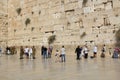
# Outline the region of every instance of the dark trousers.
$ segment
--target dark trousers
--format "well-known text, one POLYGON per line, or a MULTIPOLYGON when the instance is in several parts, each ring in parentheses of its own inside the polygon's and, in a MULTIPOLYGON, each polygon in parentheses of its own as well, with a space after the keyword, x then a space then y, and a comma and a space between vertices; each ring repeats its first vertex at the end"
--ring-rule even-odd
POLYGON ((75 59, 79 60, 80 58, 80 53, 77 53, 77 58, 75 59))
POLYGON ((41 52, 41 55, 45 54, 44 53, 43 49, 41 52))
POLYGON ((20 54, 20 59, 24 59, 23 58, 24 51, 23 54, 21 51, 20 54))
POLYGON ((84 57, 86 60, 88 58, 88 54, 85 54, 84 57))

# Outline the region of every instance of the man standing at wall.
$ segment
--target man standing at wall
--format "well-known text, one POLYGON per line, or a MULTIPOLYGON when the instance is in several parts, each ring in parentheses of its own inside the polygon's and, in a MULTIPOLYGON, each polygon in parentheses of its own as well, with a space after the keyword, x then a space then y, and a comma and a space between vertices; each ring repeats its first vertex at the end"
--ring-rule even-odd
POLYGON ((79 60, 80 60, 80 55, 82 50, 83 49, 79 47, 81 46, 78 46, 75 51, 75 52, 77 55, 76 59, 79 60))
POLYGON ((95 45, 93 49, 93 57, 95 58, 97 54, 97 46, 95 45))
POLYGON ((32 54, 33 59, 35 59, 36 50, 34 45, 32 48, 33 52, 33 56, 32 54))

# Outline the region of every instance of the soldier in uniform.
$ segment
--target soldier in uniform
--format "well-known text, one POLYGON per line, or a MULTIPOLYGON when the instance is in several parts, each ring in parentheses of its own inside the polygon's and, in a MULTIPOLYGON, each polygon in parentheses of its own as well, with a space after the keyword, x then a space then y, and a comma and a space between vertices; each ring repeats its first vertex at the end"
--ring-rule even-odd
POLYGON ((33 55, 33 59, 35 59, 36 50, 34 45, 32 48, 33 52, 32 57, 33 55))
POLYGON ((13 46, 13 54, 16 54, 17 52, 15 46, 13 46))
POLYGON ((11 54, 12 56, 14 54, 14 50, 12 45, 10 48, 11 54))
POLYGON ((20 59, 23 59, 24 51, 23 46, 21 46, 20 49, 20 59))

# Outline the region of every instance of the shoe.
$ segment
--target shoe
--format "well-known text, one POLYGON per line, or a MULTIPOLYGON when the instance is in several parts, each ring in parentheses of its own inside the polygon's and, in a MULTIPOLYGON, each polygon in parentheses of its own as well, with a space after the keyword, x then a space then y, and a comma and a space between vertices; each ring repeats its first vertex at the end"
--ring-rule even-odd
POLYGON ((24 58, 19 58, 22 59, 24 58))
POLYGON ((36 59, 34 56, 33 59, 36 59))

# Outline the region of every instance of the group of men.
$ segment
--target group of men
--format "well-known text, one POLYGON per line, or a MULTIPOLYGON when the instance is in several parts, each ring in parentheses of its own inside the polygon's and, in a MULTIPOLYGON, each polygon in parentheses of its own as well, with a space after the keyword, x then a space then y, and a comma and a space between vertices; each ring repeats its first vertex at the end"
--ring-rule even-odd
POLYGON ((20 48, 20 59, 23 59, 23 55, 25 55, 27 59, 35 59, 35 55, 36 51, 35 46, 29 47, 26 46, 24 49, 22 45, 20 48))
POLYGON ((54 47, 50 46, 47 48, 46 46, 42 46, 41 49, 41 54, 43 57, 44 58, 51 58, 51 56, 53 48, 54 47))
MULTIPOLYGON (((27 59, 35 59, 35 56, 36 50, 35 46, 27 47, 28 46, 25 47, 21 46, 20 49, 20 59, 23 59, 24 54, 25 55, 27 59)), ((88 57, 89 50, 87 46, 86 45, 83 47, 78 46, 75 50, 76 55, 77 55, 76 59, 79 60, 81 59, 81 55, 82 57, 83 55, 86 60, 88 57)), ((42 46, 41 49, 41 54, 43 57, 44 58, 51 58, 51 56, 53 48, 54 47, 50 46, 48 48, 44 46, 42 46)), ((15 47, 7 47, 6 50, 6 54, 13 54, 17 53, 15 47)), ((115 48, 113 52, 113 56, 111 57, 115 58, 118 58, 119 56, 120 49, 119 48, 115 48)), ((62 58, 61 56, 61 61, 64 61, 65 63, 65 49, 63 45, 61 51, 62 58)), ((97 54, 98 50, 97 46, 95 45, 93 49, 93 56, 89 56, 92 58, 95 58, 97 54)), ((104 44, 101 50, 101 55, 100 55, 103 59, 105 57, 106 47, 104 44)), ((1 57, 2 50, 0 47, 0 55, 1 57)), ((111 54, 111 51, 110 52, 111 54)))
MULTIPOLYGON (((86 45, 83 47, 78 46, 75 50, 76 55, 77 53, 77 58, 75 59, 80 60, 80 57, 83 56, 84 56, 85 60, 86 59, 88 58, 88 54, 89 50, 87 46, 86 45)), ((91 56, 91 58, 95 58, 97 54, 97 50, 98 51, 96 44, 93 49, 93 56, 91 56)), ((105 57, 105 54, 104 54, 106 50, 105 48, 105 44, 102 49, 101 57, 105 57)))
MULTIPOLYGON (((87 46, 85 45, 83 48, 79 46, 75 49, 75 52, 77 55, 76 59, 79 60, 80 60, 81 56, 85 56, 84 57, 86 60, 88 58, 88 54, 89 50, 87 46)), ((112 58, 119 58, 119 56, 120 48, 115 48, 112 55, 112 58)), ((103 45, 101 50, 101 54, 100 57, 103 58, 105 57, 106 50, 106 46, 104 45, 103 45)), ((90 56, 90 58, 95 58, 97 54, 98 50, 97 46, 95 45, 93 49, 93 56, 90 56)), ((110 55, 111 55, 111 53, 113 52, 109 51, 110 55)))
POLYGON ((8 55, 12 55, 17 53, 17 51, 15 47, 15 46, 8 47, 7 45, 6 50, 6 54, 8 55))

